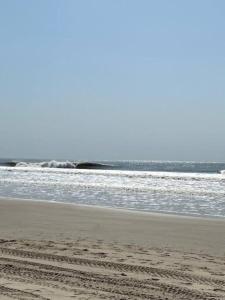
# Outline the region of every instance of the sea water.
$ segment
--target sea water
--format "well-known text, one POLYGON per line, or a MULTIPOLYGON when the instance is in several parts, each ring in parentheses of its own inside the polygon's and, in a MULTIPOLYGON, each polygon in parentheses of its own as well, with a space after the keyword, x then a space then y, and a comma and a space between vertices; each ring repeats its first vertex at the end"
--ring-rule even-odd
POLYGON ((47 161, 43 162, 34 160, 30 161, 19 161, 13 162, 6 160, 0 160, 0 197, 11 197, 24 199, 42 200, 87 205, 100 206, 154 212, 158 212, 197 216, 225 217, 225 163, 168 162, 144 161, 115 161, 99 162, 98 169, 76 169, 77 162, 71 161, 60 162, 56 161, 47 161))

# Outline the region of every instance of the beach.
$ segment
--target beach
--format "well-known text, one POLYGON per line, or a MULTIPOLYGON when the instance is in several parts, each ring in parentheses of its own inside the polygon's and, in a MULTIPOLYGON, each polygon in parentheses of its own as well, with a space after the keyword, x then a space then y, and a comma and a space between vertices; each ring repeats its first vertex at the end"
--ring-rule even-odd
POLYGON ((34 201, 0 198, 0 299, 152 299, 225 299, 225 220, 213 218, 200 218, 158 214, 124 210, 34 201))
POLYGON ((0 1, 1 70, 0 75, 0 274, 0 300, 175 300, 225 300, 225 83, 225 43, 222 38, 225 34, 225 1, 71 1, 22 1, 0 1))

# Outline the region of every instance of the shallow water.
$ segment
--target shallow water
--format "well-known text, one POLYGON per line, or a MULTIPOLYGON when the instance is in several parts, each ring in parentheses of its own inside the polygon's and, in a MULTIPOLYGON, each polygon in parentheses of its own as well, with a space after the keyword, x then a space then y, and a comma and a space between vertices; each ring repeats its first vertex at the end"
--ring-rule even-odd
MULTIPOLYGON (((138 165, 139 169, 135 171, 124 167, 118 170, 119 163, 117 163, 117 170, 88 170, 45 168, 29 165, 25 167, 0 167, 0 196, 21 198, 42 199, 52 201, 92 205, 147 211, 172 213, 185 215, 225 217, 225 175, 217 173, 215 173, 218 167, 223 168, 222 164, 218 165, 207 163, 207 165, 199 164, 203 172, 190 172, 192 170, 196 170, 196 164, 188 163, 159 162, 159 169, 174 169, 170 172, 154 171, 144 171, 143 165, 147 169, 152 165, 155 170, 158 163, 154 162, 142 162, 138 165), (180 172, 174 171, 175 167, 182 169, 181 163, 185 171, 189 168, 189 172, 180 172), (211 172, 206 172, 207 167, 211 172), (191 169, 190 164, 195 167, 191 169)), ((134 169, 138 162, 128 162, 134 169)))

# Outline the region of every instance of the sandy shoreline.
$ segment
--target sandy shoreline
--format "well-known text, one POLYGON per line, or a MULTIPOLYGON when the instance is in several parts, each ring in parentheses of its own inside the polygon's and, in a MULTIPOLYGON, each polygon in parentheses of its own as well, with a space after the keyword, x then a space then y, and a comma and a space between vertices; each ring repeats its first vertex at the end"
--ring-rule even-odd
POLYGON ((209 254, 221 255, 225 255, 225 220, 221 219, 189 217, 120 210, 119 209, 99 208, 75 205, 43 202, 24 200, 5 199, 0 198, 0 233, 2 237, 19 238, 57 239, 63 239, 70 238, 75 239, 80 237, 94 239, 102 239, 108 242, 118 242, 139 244, 143 246, 160 247, 167 247, 179 250, 194 251, 202 251, 209 254))
POLYGON ((210 299, 225 299, 225 219, 211 219, 131 212, 119 210, 49 203, 45 202, 0 199, 0 299, 66 299, 70 297, 77 299, 210 299))

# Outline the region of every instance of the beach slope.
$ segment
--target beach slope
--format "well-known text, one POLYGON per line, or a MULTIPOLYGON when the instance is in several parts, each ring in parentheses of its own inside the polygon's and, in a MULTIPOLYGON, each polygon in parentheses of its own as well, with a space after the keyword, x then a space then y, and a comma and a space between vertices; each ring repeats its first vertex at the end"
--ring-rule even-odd
POLYGON ((129 299, 225 299, 225 240, 224 236, 225 228, 225 221, 217 219, 206 219, 160 215, 90 207, 8 199, 0 199, 0 299, 129 299))

